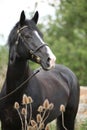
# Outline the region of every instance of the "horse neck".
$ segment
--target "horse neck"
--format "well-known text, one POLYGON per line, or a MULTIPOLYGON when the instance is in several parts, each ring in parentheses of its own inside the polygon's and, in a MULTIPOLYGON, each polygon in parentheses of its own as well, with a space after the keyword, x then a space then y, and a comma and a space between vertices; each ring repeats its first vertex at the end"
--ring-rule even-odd
MULTIPOLYGON (((16 60, 14 64, 12 64, 8 63, 7 75, 6 80, 6 92, 7 94, 13 91, 14 90, 22 83, 29 77, 29 73, 30 71, 29 67, 27 63, 27 61, 17 60, 16 60)), ((22 92, 22 89, 26 88, 25 87, 21 88, 21 91, 19 92, 22 92)))

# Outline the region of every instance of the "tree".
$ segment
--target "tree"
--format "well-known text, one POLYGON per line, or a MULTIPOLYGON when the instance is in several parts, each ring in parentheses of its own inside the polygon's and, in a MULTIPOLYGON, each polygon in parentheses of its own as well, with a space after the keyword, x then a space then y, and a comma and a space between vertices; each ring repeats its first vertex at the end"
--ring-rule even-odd
POLYGON ((86 42, 87 40, 87 7, 86 0, 65 0, 61 0, 60 3, 59 8, 57 5, 55 8, 55 19, 52 19, 52 16, 48 16, 47 18, 49 19, 48 22, 48 26, 46 27, 45 34, 45 38, 46 40, 49 44, 55 54, 57 58, 57 63, 63 64, 67 66, 73 70, 79 79, 80 83, 80 85, 87 85, 87 48, 86 42))

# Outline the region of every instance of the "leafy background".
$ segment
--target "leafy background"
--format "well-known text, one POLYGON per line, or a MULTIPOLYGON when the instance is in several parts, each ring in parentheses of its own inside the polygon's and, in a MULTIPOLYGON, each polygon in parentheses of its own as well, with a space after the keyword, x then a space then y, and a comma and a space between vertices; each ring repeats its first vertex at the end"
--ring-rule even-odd
MULTIPOLYGON (((40 24, 38 24, 38 26, 44 35, 44 39, 48 44, 52 50, 54 54, 55 54, 57 59, 56 63, 65 65, 68 67, 75 73, 79 80, 80 86, 87 86, 87 3, 86 5, 87 1, 85 0, 60 0, 60 4, 59 5, 53 0, 55 2, 51 3, 49 1, 49 5, 55 8, 55 17, 53 17, 50 15, 43 18, 43 22, 40 24)), ((0 46, 0 87, 1 87, 3 83, 5 78, 8 61, 8 49, 7 45, 3 46, 0 46)), ((85 121, 85 122, 81 127, 78 123, 78 128, 79 130, 83 130, 87 129, 87 121, 85 121)), ((38 67, 38 65, 34 63, 30 62, 32 70, 38 67)), ((39 5, 38 4, 38 1, 37 3, 35 6, 39 5)), ((29 14, 32 15, 33 11, 29 14)), ((52 127, 54 127, 53 124, 52 127)))
MULTIPOLYGON (((44 39, 48 44, 56 56, 57 60, 56 63, 65 65, 69 67, 77 76, 79 80, 80 85, 83 86, 87 86, 87 7, 86 0, 64 0, 60 0, 60 4, 58 6, 57 2, 54 1, 54 3, 49 3, 54 9, 55 7, 55 17, 53 17, 50 15, 43 18, 43 21, 43 23, 39 24, 38 25, 40 29, 43 33, 44 35, 44 39), (44 22, 44 21, 48 21, 46 22, 44 22)), ((3 77, 5 76, 7 66, 8 56, 8 47, 6 46, 0 46, 0 83, 3 77)), ((35 63, 31 63, 31 65, 33 69, 38 67, 35 63)), ((37 3, 38 5, 38 2, 37 3)))

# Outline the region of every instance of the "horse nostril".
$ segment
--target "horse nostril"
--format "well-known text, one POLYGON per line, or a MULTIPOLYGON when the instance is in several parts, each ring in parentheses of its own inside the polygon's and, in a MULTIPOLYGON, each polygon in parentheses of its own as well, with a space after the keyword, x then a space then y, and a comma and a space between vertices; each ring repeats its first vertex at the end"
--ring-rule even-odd
POLYGON ((54 57, 50 58, 52 57, 48 57, 47 60, 48 69, 54 68, 55 66, 55 62, 56 58, 54 57))
POLYGON ((50 66, 50 60, 51 60, 49 56, 47 59, 47 65, 50 66))

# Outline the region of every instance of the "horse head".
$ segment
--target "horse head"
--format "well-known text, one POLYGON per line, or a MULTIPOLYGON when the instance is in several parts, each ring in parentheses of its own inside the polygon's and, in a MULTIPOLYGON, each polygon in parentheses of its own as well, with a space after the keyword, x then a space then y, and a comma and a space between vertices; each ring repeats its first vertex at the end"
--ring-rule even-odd
POLYGON ((38 21, 39 14, 37 11, 34 15, 33 18, 29 20, 27 19, 26 18, 24 11, 22 11, 20 17, 20 19, 12 30, 9 36, 8 42, 10 50, 9 56, 10 60, 10 62, 12 65, 15 61, 15 59, 20 58, 20 59, 29 60, 29 59, 41 65, 44 70, 48 70, 55 66, 55 61, 56 59, 54 55, 50 49, 47 45, 43 40, 42 35, 38 28, 37 29, 36 25, 38 21))

